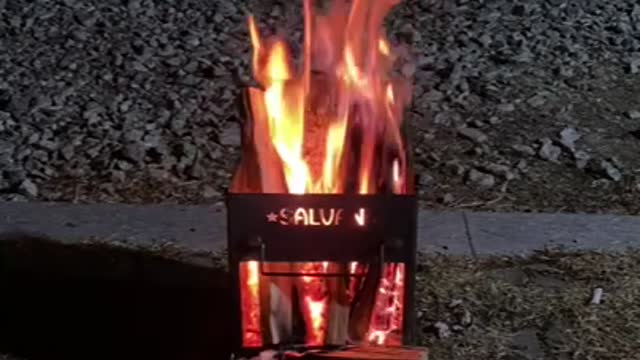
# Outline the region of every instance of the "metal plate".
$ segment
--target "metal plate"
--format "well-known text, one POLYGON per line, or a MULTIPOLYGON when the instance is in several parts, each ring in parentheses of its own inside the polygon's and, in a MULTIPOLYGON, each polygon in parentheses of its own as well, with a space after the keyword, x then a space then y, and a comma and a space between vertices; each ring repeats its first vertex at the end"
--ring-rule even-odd
POLYGON ((229 194, 227 199, 229 242, 229 250, 239 256, 238 260, 291 261, 368 261, 378 259, 381 245, 385 247, 386 261, 405 261, 407 249, 414 248, 416 225, 417 202, 415 196, 381 195, 332 195, 250 194, 229 194), (261 248, 264 252, 261 258, 261 248))

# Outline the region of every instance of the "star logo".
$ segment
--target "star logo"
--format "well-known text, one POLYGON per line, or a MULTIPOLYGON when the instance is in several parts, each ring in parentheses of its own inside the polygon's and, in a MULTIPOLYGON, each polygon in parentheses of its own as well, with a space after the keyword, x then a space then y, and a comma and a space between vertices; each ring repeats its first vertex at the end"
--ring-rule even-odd
POLYGON ((277 222, 278 220, 278 215, 276 213, 272 212, 266 215, 268 222, 277 222))

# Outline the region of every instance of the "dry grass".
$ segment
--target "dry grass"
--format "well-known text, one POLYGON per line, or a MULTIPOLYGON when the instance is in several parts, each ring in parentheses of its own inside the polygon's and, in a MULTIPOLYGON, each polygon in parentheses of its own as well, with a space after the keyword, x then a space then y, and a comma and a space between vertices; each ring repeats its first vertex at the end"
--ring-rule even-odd
POLYGON ((422 343, 430 346, 434 359, 532 359, 541 358, 564 359, 640 359, 640 251, 623 254, 604 254, 596 253, 568 254, 545 252, 526 259, 495 258, 478 260, 437 256, 421 258, 418 276, 419 291, 417 296, 422 343), (454 331, 450 337, 438 338, 433 325, 439 321, 448 324, 454 331), (604 301, 598 305, 590 305, 593 290, 599 287, 604 289, 604 301), (470 314, 472 324, 462 325, 470 314), (450 306, 455 300, 462 305, 450 306))

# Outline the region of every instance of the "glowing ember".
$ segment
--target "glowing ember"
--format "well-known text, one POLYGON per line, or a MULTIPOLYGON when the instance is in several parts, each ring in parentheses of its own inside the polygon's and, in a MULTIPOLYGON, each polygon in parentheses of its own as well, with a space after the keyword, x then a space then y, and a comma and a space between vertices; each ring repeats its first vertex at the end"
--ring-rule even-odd
POLYGON ((239 274, 241 283, 245 285, 241 287, 242 312, 243 338, 243 344, 247 347, 258 347, 262 346, 262 341, 260 324, 259 301, 259 269, 258 262, 254 261, 248 261, 240 264, 239 274))
POLYGON ((400 345, 402 338, 403 313, 402 309, 404 290, 404 264, 387 264, 385 267, 374 310, 372 315, 371 324, 367 337, 370 342, 381 345, 400 345))
MULTIPOLYGON (((325 337, 327 299, 326 296, 327 291, 325 282, 316 277, 310 276, 302 276, 300 287, 304 296, 303 310, 308 334, 306 341, 308 345, 315 346, 323 345, 325 337)), ((317 274, 327 271, 328 263, 324 262, 322 263, 307 263, 300 266, 301 273, 317 274)))
MULTIPOLYGON (((263 39, 253 17, 249 17, 249 33, 253 49, 252 64, 255 79, 260 83, 261 89, 253 88, 248 91, 252 121, 249 140, 256 151, 249 160, 244 158, 232 184, 232 192, 290 193, 295 194, 321 193, 325 194, 348 193, 371 194, 381 192, 403 194, 413 191, 401 131, 403 110, 409 102, 410 86, 408 79, 392 77, 392 67, 395 60, 394 49, 383 34, 383 19, 400 0, 334 0, 328 10, 315 9, 311 0, 303 0, 305 31, 301 65, 297 67, 285 40, 280 38, 263 39), (259 186, 247 185, 257 178, 259 186), (254 170, 256 162, 260 170, 254 170)), ((404 266, 400 264, 385 264, 367 337, 373 344, 398 343, 402 333, 402 308, 404 285, 404 266)), ((296 285, 300 292, 307 329, 307 345, 321 345, 326 337, 328 309, 331 300, 329 280, 305 275, 296 285)), ((252 262, 241 269, 243 285, 243 322, 246 344, 257 344, 254 336, 260 331, 257 266, 252 262), (245 303, 255 307, 245 315, 245 303)), ((307 272, 327 272, 332 263, 310 263, 300 266, 307 272)), ((351 272, 367 272, 366 267, 353 263, 347 265, 351 272)), ((363 209, 355 219, 361 227, 367 223, 363 209)), ((357 290, 353 281, 348 286, 349 297, 357 290)))

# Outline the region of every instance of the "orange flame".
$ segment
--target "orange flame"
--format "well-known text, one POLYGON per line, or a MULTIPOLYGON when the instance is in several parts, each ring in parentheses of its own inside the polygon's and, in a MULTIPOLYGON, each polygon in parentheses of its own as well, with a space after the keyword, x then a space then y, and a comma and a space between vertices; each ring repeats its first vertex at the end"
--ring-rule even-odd
POLYGON ((262 98, 251 100, 265 103, 265 113, 254 113, 254 120, 268 123, 268 136, 281 161, 287 187, 284 192, 299 194, 306 193, 334 193, 343 190, 347 179, 339 174, 340 167, 345 160, 345 140, 349 128, 359 127, 362 138, 357 174, 358 192, 364 194, 376 192, 375 165, 378 161, 376 150, 379 145, 397 149, 398 160, 403 163, 404 145, 398 136, 400 113, 409 99, 396 89, 407 84, 392 81, 390 73, 392 57, 392 50, 388 42, 380 32, 384 16, 399 1, 389 0, 354 0, 349 9, 345 0, 335 0, 328 15, 315 15, 311 0, 304 0, 305 30, 302 69, 296 72, 286 43, 281 39, 262 40, 254 18, 249 17, 249 30, 253 51, 252 63, 255 77, 265 90, 251 93, 262 98), (324 148, 311 149, 313 154, 305 154, 304 146, 308 131, 308 114, 322 110, 325 114, 326 122, 324 148), (330 77, 329 85, 315 88, 311 74, 312 68, 330 77), (333 103, 323 109, 313 108, 313 95, 334 99, 333 103), (315 162, 310 158, 319 154, 325 161, 315 162))
MULTIPOLYGON (((248 91, 254 125, 252 133, 258 163, 268 169, 261 169, 261 192, 302 194, 356 192, 362 194, 370 194, 382 191, 403 194, 413 190, 407 185, 409 177, 401 128, 403 111, 409 101, 409 80, 394 78, 391 70, 395 59, 394 50, 383 33, 383 19, 400 0, 334 0, 324 15, 314 9, 313 0, 303 0, 304 25, 305 29, 301 62, 294 62, 286 42, 280 38, 263 39, 253 16, 248 21, 250 39, 253 48, 252 70, 261 88, 248 91)), ((403 279, 404 269, 400 264, 386 264, 368 337, 372 343, 385 343, 389 335, 401 332, 403 279)), ((307 275, 301 282, 305 311, 310 320, 308 344, 321 344, 324 338, 327 304, 325 280, 307 275)), ((232 185, 238 191, 248 190, 238 185, 256 171, 247 171, 242 165, 232 185)), ((248 285, 247 295, 254 294, 254 285, 248 285)), ((244 269, 247 282, 252 265, 244 269)), ((349 270, 357 271, 357 264, 352 263, 349 270)), ((327 271, 327 263, 317 271, 327 271)), ((319 265, 308 263, 309 268, 319 265)))
POLYGON ((241 283, 246 286, 241 286, 243 338, 243 344, 247 347, 259 347, 263 345, 262 341, 260 324, 259 303, 259 265, 257 261, 249 261, 240 264, 239 274, 241 283))

